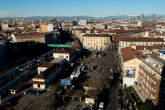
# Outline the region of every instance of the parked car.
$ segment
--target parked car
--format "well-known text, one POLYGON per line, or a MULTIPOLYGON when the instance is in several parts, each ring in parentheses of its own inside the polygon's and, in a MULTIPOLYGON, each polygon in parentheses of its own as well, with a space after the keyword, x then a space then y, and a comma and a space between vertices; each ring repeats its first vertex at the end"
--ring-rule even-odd
POLYGON ((24 92, 25 96, 26 94, 30 94, 39 96, 42 92, 43 91, 33 90, 25 90, 24 92))
POLYGON ((55 94, 53 103, 55 107, 59 107, 63 105, 63 101, 61 96, 60 95, 56 95, 55 94))
POLYGON ((100 102, 98 110, 104 110, 104 102, 100 102))
POLYGON ((18 98, 19 97, 11 97, 11 98, 4 102, 3 104, 3 108, 7 110, 8 109, 13 106, 17 104, 18 98))

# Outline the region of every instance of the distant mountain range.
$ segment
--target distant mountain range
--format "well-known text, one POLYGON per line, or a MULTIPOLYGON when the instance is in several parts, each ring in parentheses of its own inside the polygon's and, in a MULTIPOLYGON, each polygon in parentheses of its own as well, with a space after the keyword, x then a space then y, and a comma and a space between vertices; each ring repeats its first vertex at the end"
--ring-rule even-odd
MULTIPOLYGON (((24 17, 0 17, 0 19, 27 19, 29 20, 34 19, 32 20, 37 19, 52 19, 56 18, 57 19, 68 20, 72 20, 76 18, 77 17, 79 19, 95 20, 100 20, 115 19, 124 19, 133 18, 135 19, 139 17, 140 16, 136 16, 122 15, 118 15, 116 16, 112 16, 98 17, 84 16, 38 16, 24 17)), ((146 19, 150 19, 161 18, 165 18, 165 15, 161 15, 153 14, 151 15, 147 15, 143 17, 146 19)))

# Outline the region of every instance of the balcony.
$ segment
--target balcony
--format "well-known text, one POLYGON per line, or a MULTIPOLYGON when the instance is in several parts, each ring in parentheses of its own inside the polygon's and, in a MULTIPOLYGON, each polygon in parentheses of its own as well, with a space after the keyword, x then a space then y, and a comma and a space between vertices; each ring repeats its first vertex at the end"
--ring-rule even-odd
POLYGON ((138 85, 135 84, 133 87, 137 94, 143 103, 144 101, 145 103, 145 99, 146 100, 142 94, 142 89, 137 88, 138 85))

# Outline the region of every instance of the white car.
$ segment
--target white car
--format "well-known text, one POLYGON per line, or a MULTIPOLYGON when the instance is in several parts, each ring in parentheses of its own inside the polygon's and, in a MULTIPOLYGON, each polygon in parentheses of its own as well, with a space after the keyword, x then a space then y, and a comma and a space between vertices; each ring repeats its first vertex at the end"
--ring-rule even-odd
POLYGON ((104 110, 104 102, 100 102, 98 110, 104 110))

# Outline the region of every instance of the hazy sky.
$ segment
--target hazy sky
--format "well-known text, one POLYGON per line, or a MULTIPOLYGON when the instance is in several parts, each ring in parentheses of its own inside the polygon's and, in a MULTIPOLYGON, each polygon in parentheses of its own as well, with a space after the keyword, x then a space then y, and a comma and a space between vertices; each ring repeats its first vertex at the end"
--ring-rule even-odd
POLYGON ((120 15, 126 15, 124 14, 131 15, 139 15, 144 13, 145 15, 154 14, 160 14, 165 15, 165 0, 0 0, 0 16, 87 16, 101 16, 120 15))

